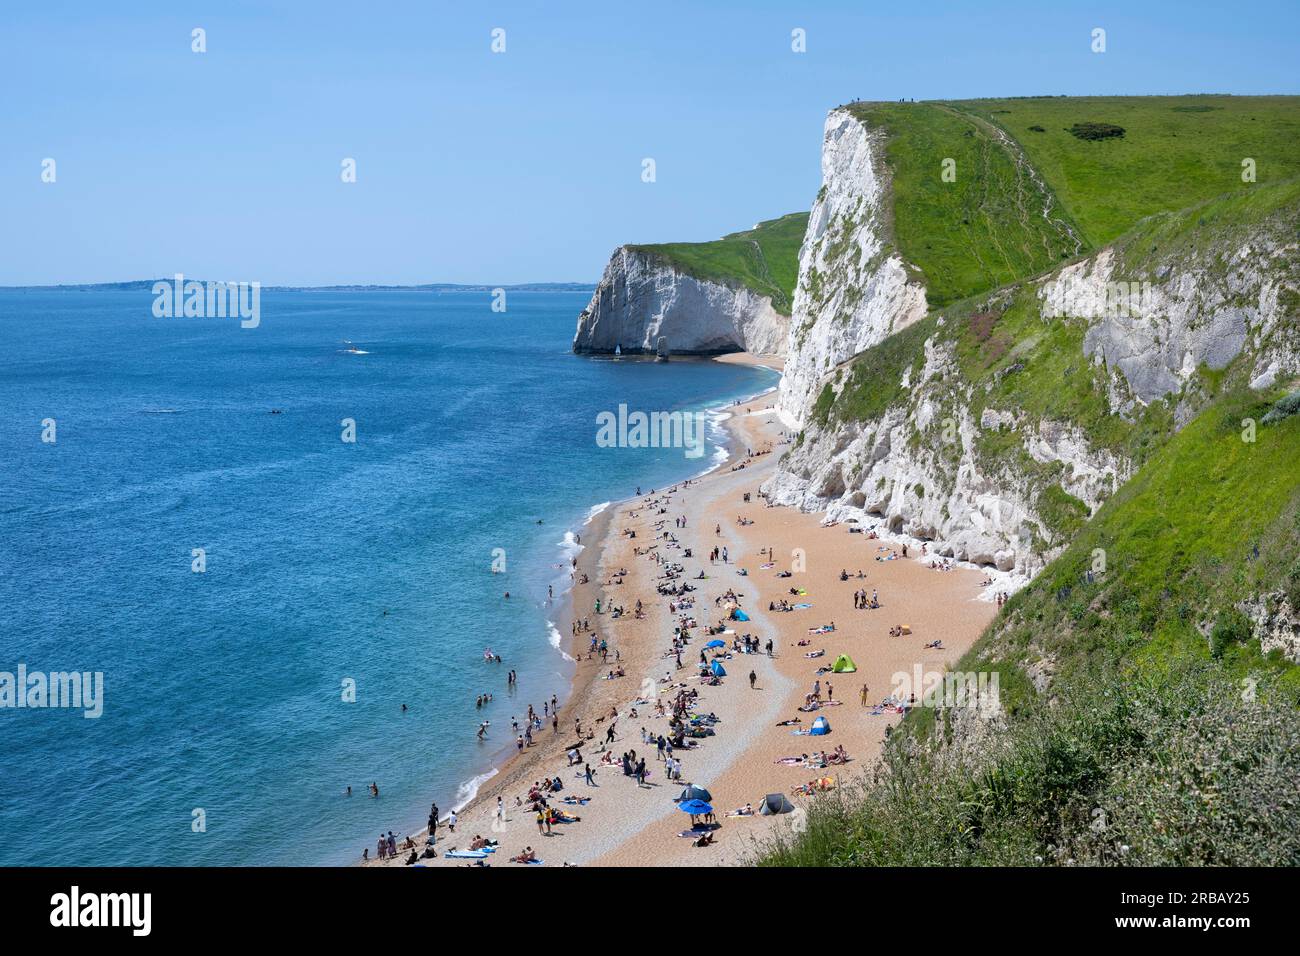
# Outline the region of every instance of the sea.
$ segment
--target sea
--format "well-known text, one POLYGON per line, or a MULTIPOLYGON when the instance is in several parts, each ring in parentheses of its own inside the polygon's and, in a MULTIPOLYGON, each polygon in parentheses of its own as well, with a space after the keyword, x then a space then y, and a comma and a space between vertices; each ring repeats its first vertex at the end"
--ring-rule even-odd
POLYGON ((731 403, 776 385, 772 370, 694 360, 664 363, 575 356, 569 347, 587 292, 262 291, 257 327, 244 328, 237 318, 155 317, 150 289, 0 290, 0 865, 339 865, 357 860, 383 831, 405 834, 423 827, 429 808, 463 805, 513 748, 511 720, 570 687, 567 620, 559 620, 570 561, 588 519, 615 500, 701 473, 726 459, 722 422, 731 403), (686 450, 597 442, 601 414, 628 410, 707 413, 707 448, 688 458, 686 450), (97 713, 30 695, 32 675, 87 674, 86 688, 102 679, 97 713))

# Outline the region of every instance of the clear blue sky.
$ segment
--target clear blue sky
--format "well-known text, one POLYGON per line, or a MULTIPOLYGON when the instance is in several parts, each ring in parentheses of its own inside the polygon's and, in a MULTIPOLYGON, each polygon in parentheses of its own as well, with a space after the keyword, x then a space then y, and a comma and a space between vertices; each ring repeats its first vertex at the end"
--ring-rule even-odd
POLYGON ((172 275, 297 284, 595 280, 617 243, 707 239, 810 205, 818 187, 821 128, 826 110, 851 99, 948 98, 1028 94, 1297 93, 1299 6, 1296 2, 912 2, 524 2, 132 2, 4 3, 0 34, 0 284, 106 281, 172 275), (189 35, 196 25, 207 30, 208 53, 192 54, 189 35), (343 184, 339 175, 343 157, 357 159, 358 183, 343 184), (1090 53, 1090 31, 1107 29, 1108 52, 1090 53), (807 30, 807 53, 790 52, 794 27, 807 30), (658 182, 641 182, 642 158, 656 159, 658 182), (492 28, 506 29, 506 53, 490 52, 492 28), (57 183, 40 182, 45 157, 57 160, 57 183))

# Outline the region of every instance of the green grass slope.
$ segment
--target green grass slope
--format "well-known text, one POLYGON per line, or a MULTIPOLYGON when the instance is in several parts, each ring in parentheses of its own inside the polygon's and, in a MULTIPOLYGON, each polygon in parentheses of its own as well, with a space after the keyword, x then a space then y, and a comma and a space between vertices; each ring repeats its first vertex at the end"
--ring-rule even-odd
POLYGON ((893 237, 904 258, 921 270, 932 308, 1049 268, 1080 248, 1070 235, 1072 224, 1040 215, 1046 196, 986 122, 936 104, 877 104, 853 104, 849 112, 869 126, 882 127, 887 131, 886 160, 892 172, 893 237), (952 159, 953 181, 944 181, 944 163, 952 159))
POLYGON ((1010 603, 956 670, 999 672, 1007 725, 967 747, 953 746, 953 712, 914 711, 893 738, 875 778, 814 804, 804 834, 777 839, 761 861, 770 865, 850 865, 1121 864, 1142 865, 1297 864, 1300 855, 1300 670, 1275 652, 1263 655, 1236 603, 1278 589, 1300 602, 1300 414, 1264 424, 1273 402, 1246 392, 1221 397, 1172 439, 1083 528, 1068 550, 1010 603), (1026 677, 1026 664, 1045 661, 1055 677, 1042 695, 1026 677), (1257 423, 1252 441, 1243 440, 1243 421, 1257 423))
POLYGON ((1258 185, 1274 184, 1300 176, 1300 97, 1179 96, 1175 97, 1053 97, 952 102, 951 107, 1000 125, 1017 141, 1080 228, 1090 248, 1105 245, 1148 215, 1184 208, 1222 194, 1249 191, 1253 184, 1242 181, 1242 160, 1254 159, 1258 185), (1077 123, 1110 123, 1124 128, 1124 136, 1094 141, 1080 139, 1066 131, 1077 123))
POLYGON ((858 103, 847 107, 857 118, 887 131, 886 160, 893 177, 892 236, 902 256, 922 272, 931 306, 935 309, 1050 269, 1063 259, 1094 251, 1135 227, 1142 218, 1183 209, 1214 198, 1280 183, 1300 175, 1300 97, 1190 97, 1037 98, 910 103, 858 103), (1078 138, 1066 130, 1088 122, 1123 127, 1124 136, 1093 140, 1078 138), (1242 182, 1242 160, 1255 160, 1256 183, 1242 182), (942 181, 943 160, 955 159, 956 181, 942 181))
POLYGON ((761 222, 752 229, 734 233, 710 242, 631 245, 629 249, 658 257, 680 270, 699 279, 743 286, 770 298, 775 309, 785 315, 790 315, 798 271, 798 254, 808 222, 808 212, 788 214, 777 219, 761 222))

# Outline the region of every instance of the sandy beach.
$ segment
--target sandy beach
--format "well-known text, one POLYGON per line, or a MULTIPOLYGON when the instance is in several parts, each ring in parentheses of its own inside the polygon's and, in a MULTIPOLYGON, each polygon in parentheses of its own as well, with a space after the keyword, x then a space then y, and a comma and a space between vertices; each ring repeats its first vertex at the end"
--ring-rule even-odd
MULTIPOLYGON (((541 720, 530 745, 508 762, 457 815, 455 830, 440 824, 432 856, 418 856, 420 866, 505 865, 529 846, 544 866, 738 865, 749 859, 774 827, 790 827, 812 797, 797 788, 837 787, 872 768, 889 726, 901 719, 892 675, 945 670, 968 649, 996 613, 996 604, 980 598, 986 576, 974 568, 932 569, 932 558, 862 524, 823 525, 825 517, 767 505, 759 492, 789 441, 767 395, 731 409, 732 454, 725 464, 701 479, 652 490, 606 509, 585 527, 564 633, 576 670, 568 699, 560 700, 558 727, 553 730, 547 689, 517 691, 523 709, 531 702, 541 720), (672 736, 670 717, 682 693, 694 695, 686 709, 706 729, 671 753, 681 764, 681 780, 670 780, 653 739, 672 736), (711 845, 699 846, 689 818, 673 801, 689 783, 708 789, 717 824, 711 845), (548 806, 579 819, 539 827, 535 806, 539 791, 548 806), (795 812, 765 817, 758 813, 766 794, 783 793, 795 812), (623 773, 622 756, 633 750, 649 771, 643 783, 623 773), (701 653, 727 671, 720 680, 701 680, 701 653), (476 838, 497 843, 487 855, 462 858, 476 838), (855 672, 827 673, 841 655, 852 657, 855 672), (803 735, 818 717, 830 722, 828 735, 803 735), (686 640, 674 654, 674 632, 685 624, 686 640), (880 607, 859 609, 857 594, 869 601, 874 593, 880 607), (552 792, 536 785, 558 779, 561 789, 552 792), (577 747, 583 759, 571 765, 569 753, 577 747), (754 815, 730 815, 749 804, 754 815), (731 619, 736 605, 747 620, 731 619), (727 646, 705 651, 712 639, 727 646), (832 758, 840 747, 847 761, 832 758)), ((781 367, 779 358, 731 354, 719 360, 781 367)), ((515 740, 515 731, 508 726, 493 729, 494 744, 515 740)), ((406 865, 413 851, 401 848, 385 865, 406 865)), ((426 834, 411 835, 416 854, 425 848, 426 834)))

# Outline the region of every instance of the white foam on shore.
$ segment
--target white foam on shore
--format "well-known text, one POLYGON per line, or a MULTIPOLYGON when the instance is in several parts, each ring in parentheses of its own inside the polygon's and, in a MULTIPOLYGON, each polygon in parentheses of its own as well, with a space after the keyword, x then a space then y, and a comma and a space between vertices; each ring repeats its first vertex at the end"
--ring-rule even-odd
POLYGON ((611 506, 611 502, 607 501, 591 507, 584 522, 584 526, 591 523, 597 516, 611 506))
POLYGON ((453 805, 453 810, 459 812, 473 801, 483 785, 499 773, 498 769, 494 767, 488 771, 460 784, 457 790, 456 801, 453 805))
POLYGON ((566 653, 563 649, 563 637, 553 621, 547 620, 548 638, 550 645, 557 650, 566 661, 572 662, 576 659, 566 653))

